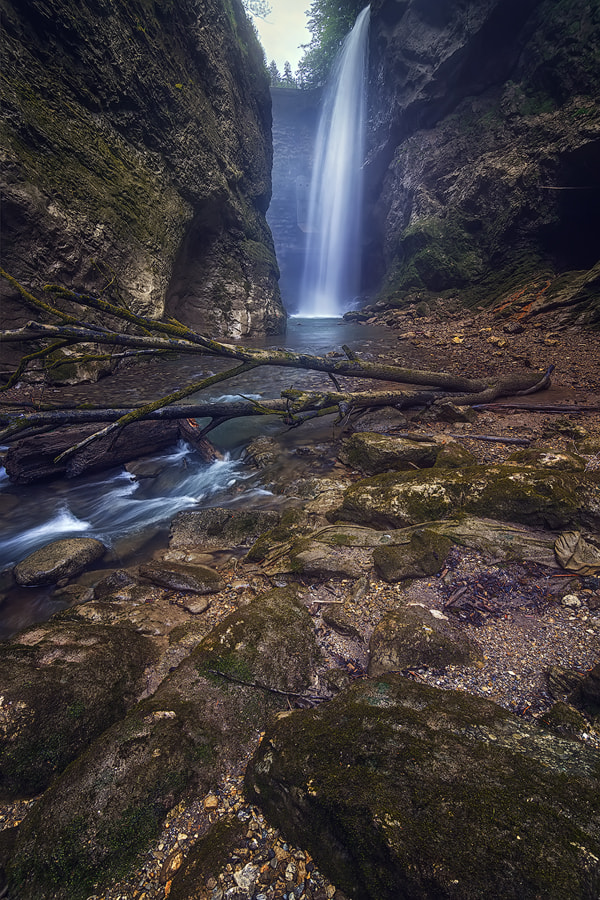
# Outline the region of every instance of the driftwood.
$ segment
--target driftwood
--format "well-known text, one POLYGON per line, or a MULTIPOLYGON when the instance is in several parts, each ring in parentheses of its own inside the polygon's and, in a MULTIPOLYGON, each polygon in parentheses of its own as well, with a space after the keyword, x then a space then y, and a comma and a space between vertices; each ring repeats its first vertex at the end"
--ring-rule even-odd
MULTIPOLYGON (((251 415, 276 415, 292 427, 315 417, 335 414, 340 423, 356 410, 388 405, 398 409, 421 408, 449 400, 456 405, 486 404, 501 397, 528 394, 548 387, 552 371, 510 374, 494 378, 468 378, 459 374, 429 371, 363 360, 344 346, 345 358, 320 357, 283 350, 262 350, 213 340, 173 320, 158 321, 139 316, 123 306, 121 301, 79 294, 51 284, 44 289, 51 299, 42 301, 1 269, 0 273, 19 291, 24 303, 44 318, 56 321, 32 321, 20 329, 0 332, 0 342, 24 348, 22 361, 3 389, 11 386, 33 365, 47 364, 56 347, 68 348, 75 362, 78 350, 84 356, 113 354, 116 347, 132 356, 164 353, 197 354, 229 360, 234 364, 223 372, 195 382, 143 406, 120 409, 70 409, 20 410, 8 405, 0 413, 0 440, 11 442, 27 435, 27 440, 38 441, 49 426, 62 429, 75 424, 103 423, 101 428, 91 427, 79 438, 61 445, 54 458, 57 469, 72 474, 106 449, 130 424, 156 419, 158 428, 165 429, 169 420, 207 418, 209 423, 197 433, 200 448, 207 432, 229 418, 251 415), (263 401, 241 400, 226 404, 181 404, 182 400, 210 386, 244 373, 258 366, 272 366, 321 372, 331 377, 336 391, 284 391, 280 399, 263 401), (394 389, 354 391, 339 384, 342 377, 400 385, 394 389), (102 313, 102 326, 85 321, 89 309, 102 313), (94 444, 90 457, 85 450, 94 444)), ((210 456, 209 445, 205 445, 205 452, 210 456)))

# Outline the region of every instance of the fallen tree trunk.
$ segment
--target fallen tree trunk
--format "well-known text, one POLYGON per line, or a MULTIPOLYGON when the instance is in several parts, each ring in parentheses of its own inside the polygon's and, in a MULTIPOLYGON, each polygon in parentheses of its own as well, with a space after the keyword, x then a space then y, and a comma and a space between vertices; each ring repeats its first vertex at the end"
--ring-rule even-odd
POLYGON ((118 466, 136 459, 155 454, 172 446, 181 438, 191 443, 207 463, 223 457, 201 433, 200 429, 189 426, 185 420, 175 419, 168 421, 146 421, 134 423, 123 429, 115 436, 101 439, 58 463, 54 461, 64 450, 95 432, 95 425, 79 426, 70 426, 60 430, 24 438, 8 449, 4 462, 7 474, 11 481, 17 484, 28 484, 60 476, 69 478, 101 471, 118 466))
POLYGON ((86 460, 96 457, 128 426, 146 420, 157 420, 162 428, 172 419, 207 418, 210 423, 198 433, 200 442, 208 431, 230 418, 251 415, 278 415, 292 427, 312 418, 337 413, 340 422, 353 410, 388 405, 401 409, 421 407, 446 401, 459 405, 486 403, 501 397, 538 391, 549 385, 552 366, 546 373, 526 372, 490 378, 468 378, 459 374, 436 372, 362 360, 344 346, 346 357, 322 357, 296 353, 285 349, 262 350, 216 341, 173 320, 160 322, 137 315, 116 302, 77 294, 56 286, 47 286, 46 290, 77 307, 87 307, 104 313, 102 326, 87 323, 79 310, 75 316, 46 300, 39 300, 9 275, 0 271, 21 294, 26 305, 58 319, 58 324, 31 322, 17 330, 0 332, 0 342, 32 345, 33 352, 26 353, 5 387, 10 387, 33 365, 46 364, 57 346, 68 348, 86 346, 127 348, 132 354, 165 353, 195 354, 235 361, 234 365, 225 371, 188 384, 182 388, 138 408, 90 410, 47 410, 43 412, 20 412, 13 407, 4 411, 0 440, 14 440, 17 435, 29 430, 29 441, 41 440, 41 432, 50 425, 55 428, 100 421, 104 426, 98 430, 93 429, 57 452, 54 461, 60 471, 72 473, 86 460), (228 404, 198 404, 179 406, 182 400, 210 386, 242 374, 259 366, 273 366, 319 372, 329 375, 336 387, 336 391, 284 391, 281 399, 256 402, 246 399, 228 404), (344 390, 337 381, 339 377, 417 386, 421 390, 344 390), (97 445, 90 458, 84 451, 92 442, 97 445))

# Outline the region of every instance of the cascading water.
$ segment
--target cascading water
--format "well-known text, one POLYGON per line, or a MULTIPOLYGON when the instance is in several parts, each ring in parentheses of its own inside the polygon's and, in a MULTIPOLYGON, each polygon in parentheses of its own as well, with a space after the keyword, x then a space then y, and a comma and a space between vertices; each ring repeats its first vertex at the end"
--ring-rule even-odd
POLYGON ((360 273, 360 224, 362 201, 362 167, 364 156, 365 83, 370 12, 368 5, 359 15, 353 29, 345 40, 335 63, 333 76, 326 94, 317 135, 309 201, 307 243, 299 315, 309 317, 341 316, 358 292, 360 273))

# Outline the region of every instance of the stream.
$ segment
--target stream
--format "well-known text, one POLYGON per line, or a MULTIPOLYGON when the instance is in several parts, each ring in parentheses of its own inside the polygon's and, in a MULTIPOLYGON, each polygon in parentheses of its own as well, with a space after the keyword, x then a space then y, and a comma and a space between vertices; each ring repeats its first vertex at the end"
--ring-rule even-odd
MULTIPOLYGON (((73 479, 58 479, 28 486, 11 485, 4 469, 0 467, 0 590, 4 598, 0 603, 0 640, 34 622, 45 620, 62 606, 52 599, 53 588, 20 588, 13 586, 12 567, 36 549, 58 538, 82 536, 97 538, 110 548, 103 565, 112 568, 142 562, 167 543, 169 522, 181 510, 214 506, 272 506, 277 500, 260 483, 260 474, 243 462, 243 449, 255 435, 278 433, 282 427, 276 418, 253 417, 225 423, 210 434, 211 441, 225 453, 225 459, 206 465, 192 448, 182 443, 152 457, 144 457, 143 465, 123 467, 73 479)), ((147 400, 229 366, 230 362, 205 356, 144 363, 142 372, 138 367, 94 384, 44 390, 44 399, 100 400, 117 405, 147 400)), ((366 359, 396 342, 389 329, 358 325, 339 319, 314 319, 290 318, 286 335, 242 341, 245 345, 266 348, 284 348, 320 356, 338 350, 345 344, 358 351, 366 359)), ((332 386, 324 374, 264 366, 202 393, 203 398, 215 400, 239 396, 267 399, 277 397, 285 387, 319 388, 332 386)), ((302 428, 290 433, 293 442, 306 444, 311 429, 302 428)))

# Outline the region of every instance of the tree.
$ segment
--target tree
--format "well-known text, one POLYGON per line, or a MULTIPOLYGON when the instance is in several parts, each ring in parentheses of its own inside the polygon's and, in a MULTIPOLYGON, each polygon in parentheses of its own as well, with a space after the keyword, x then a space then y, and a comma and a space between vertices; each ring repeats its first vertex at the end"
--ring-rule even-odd
POLYGON ((98 423, 102 426, 71 446, 68 437, 54 463, 109 435, 118 433, 130 423, 151 419, 210 418, 210 422, 200 434, 199 438, 228 419, 251 415, 278 415, 288 426, 296 426, 313 417, 336 414, 339 422, 363 410, 384 405, 400 408, 419 408, 450 401, 458 405, 473 405, 520 392, 531 393, 549 385, 551 371, 475 379, 449 373, 426 371, 361 360, 344 346, 345 358, 318 357, 281 350, 262 350, 216 341, 174 320, 159 321, 142 317, 129 310, 117 293, 100 296, 82 295, 53 284, 44 287, 48 300, 40 299, 0 268, 0 273, 19 293, 25 305, 34 311, 38 317, 19 329, 0 331, 0 343, 21 345, 29 349, 0 392, 15 385, 31 366, 47 362, 58 349, 67 348, 89 359, 109 355, 116 359, 175 353, 206 355, 232 361, 225 371, 188 384, 178 390, 138 407, 69 409, 62 407, 36 409, 4 404, 0 411, 0 442, 10 442, 21 436, 37 435, 72 424, 98 423), (264 365, 325 372, 333 382, 334 390, 306 391, 291 389, 282 392, 280 399, 257 402, 245 398, 231 403, 213 404, 198 401, 182 406, 181 401, 211 386, 264 365), (337 381, 342 377, 422 386, 421 390, 372 389, 355 391, 337 381))
POLYGON ((273 86, 279 86, 281 82, 281 75, 276 64, 275 60, 271 60, 268 67, 268 71, 270 79, 270 84, 273 86))
POLYGON ((282 82, 285 86, 290 87, 296 87, 296 82, 293 75, 290 62, 285 60, 282 82))
POLYGON ((312 0, 308 15, 307 27, 311 34, 311 42, 303 47, 305 51, 298 68, 303 85, 307 87, 317 87, 327 82, 333 62, 344 38, 352 28, 358 15, 365 5, 365 0, 312 0))

